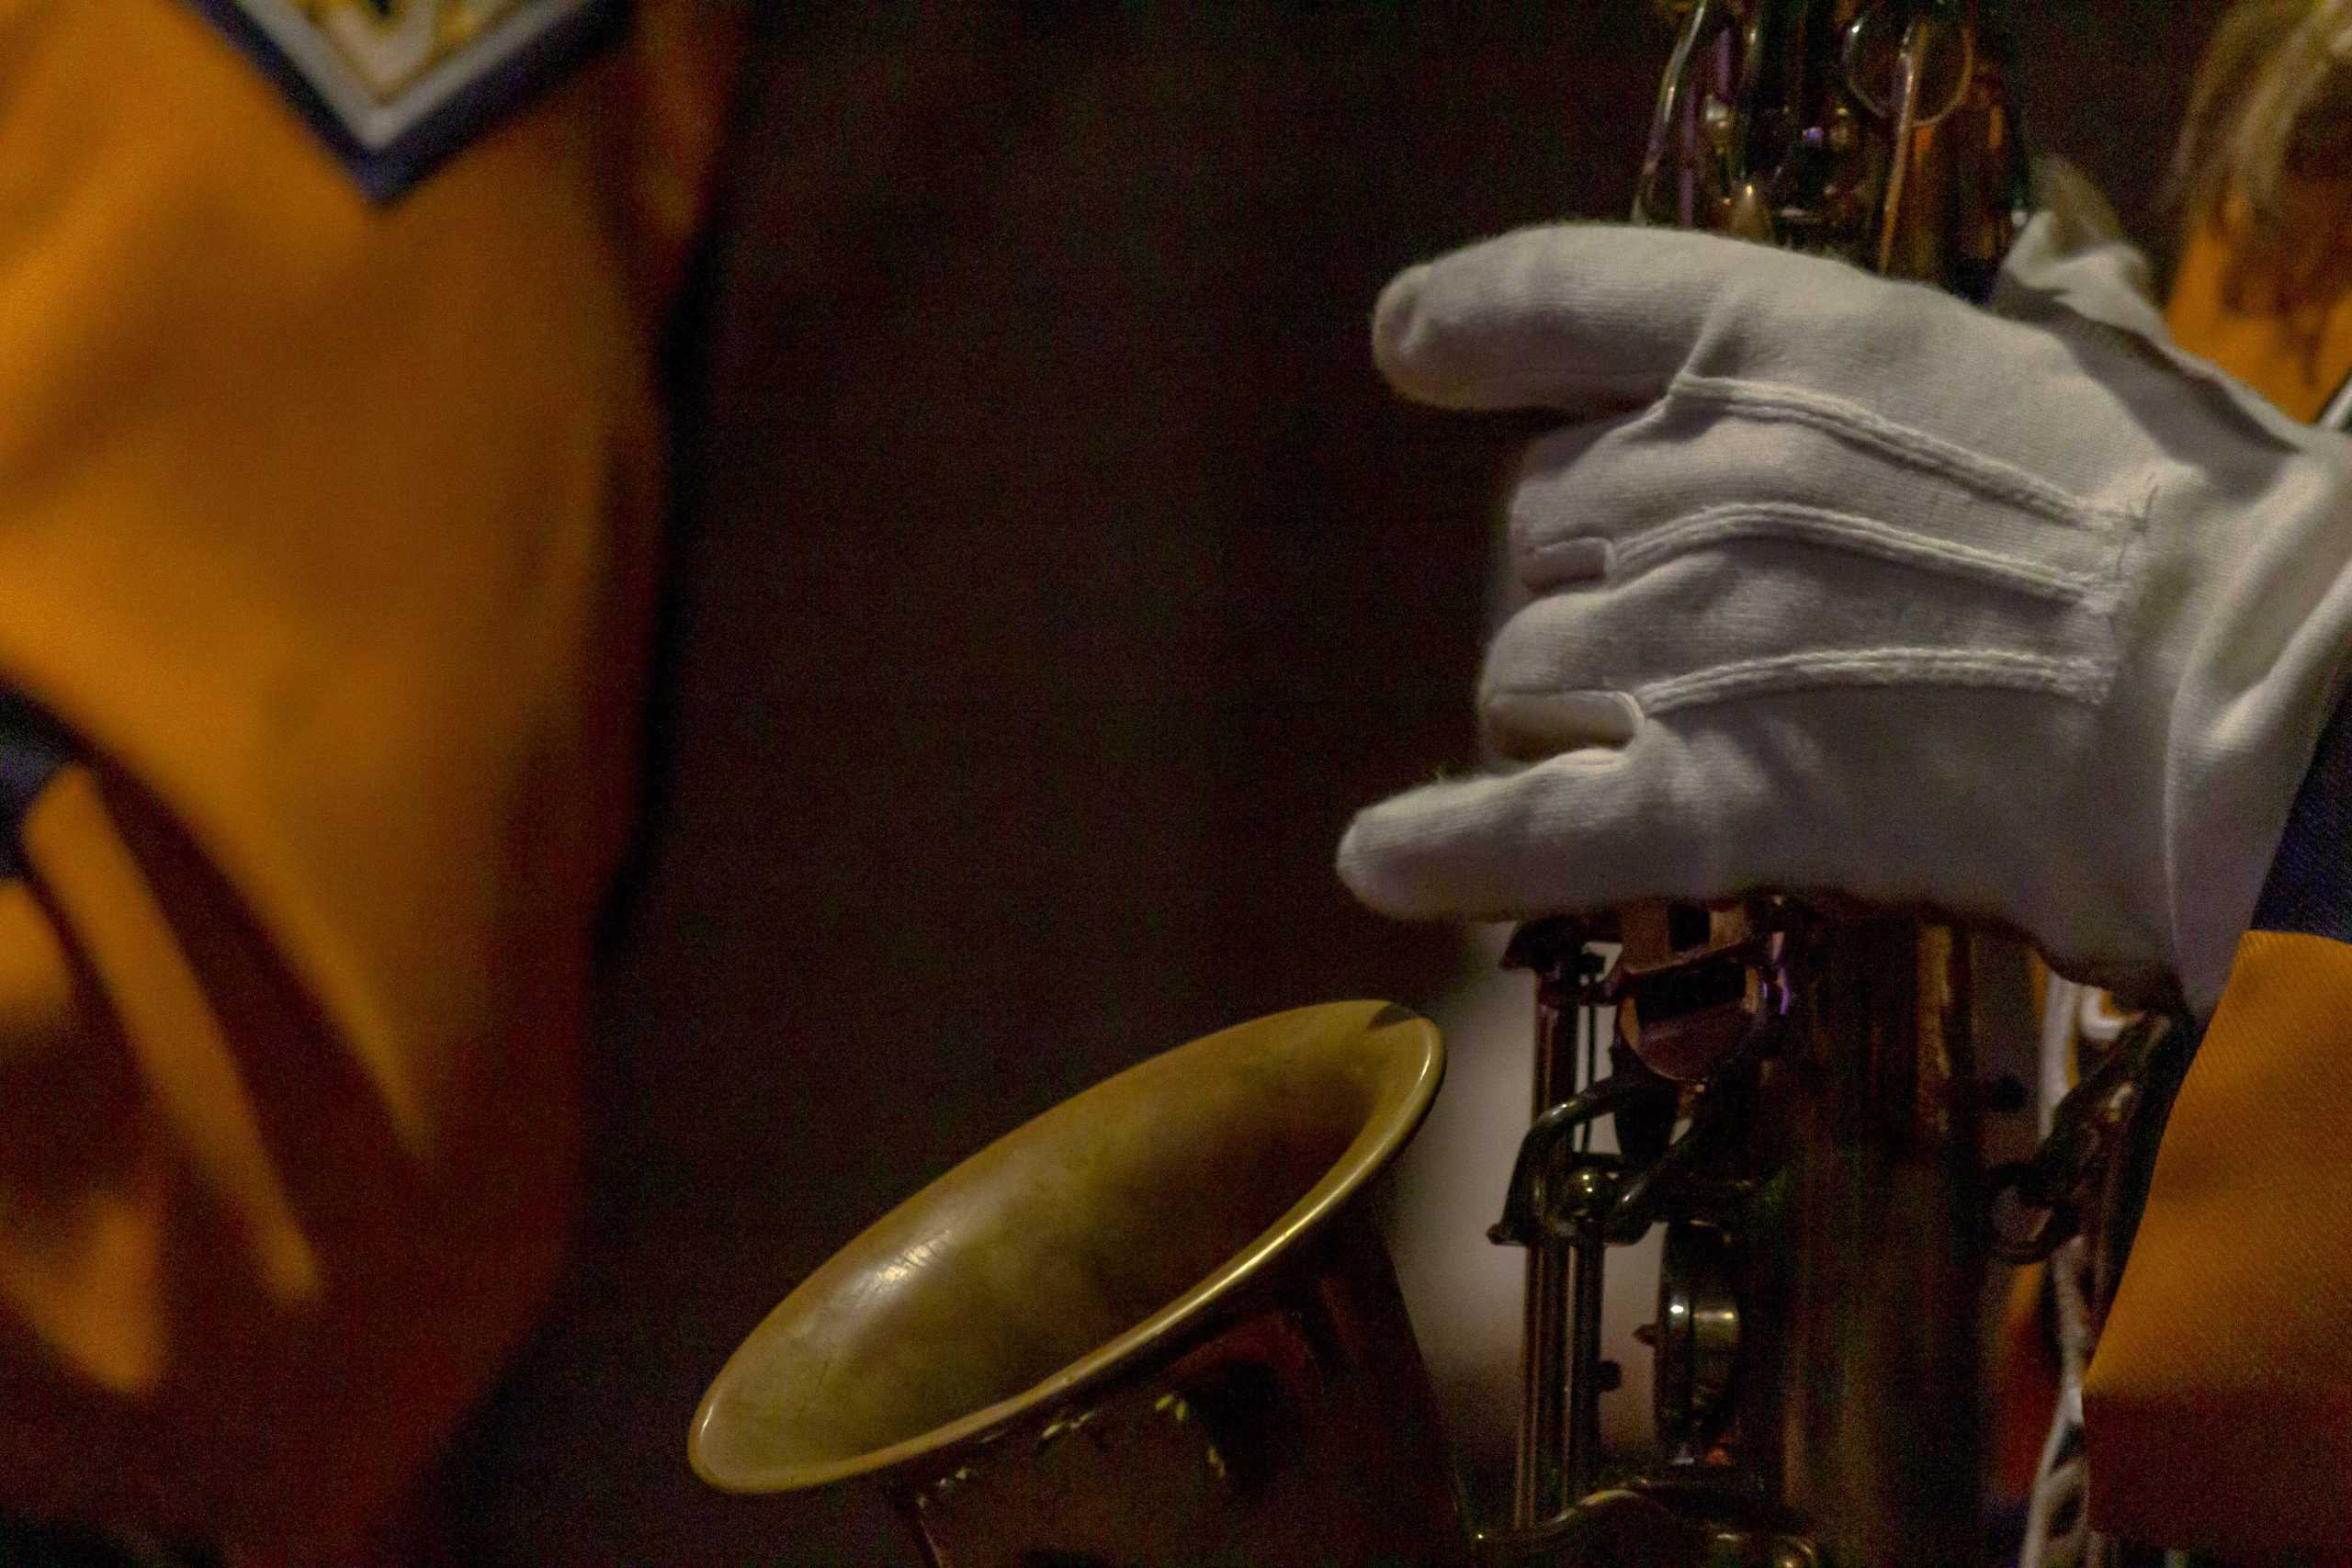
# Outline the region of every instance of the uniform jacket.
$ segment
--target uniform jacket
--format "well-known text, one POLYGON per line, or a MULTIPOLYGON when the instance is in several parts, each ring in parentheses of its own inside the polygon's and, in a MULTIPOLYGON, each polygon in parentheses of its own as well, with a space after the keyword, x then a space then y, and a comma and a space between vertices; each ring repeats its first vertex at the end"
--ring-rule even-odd
MULTIPOLYGON (((294 1557, 345 1562, 530 1323, 560 1256, 577 1185, 580 1028, 593 919, 627 823, 662 489, 652 345, 700 208, 724 73, 695 1, 641 6, 626 39, 593 39, 515 98, 366 179, 345 166, 267 39, 237 33, 240 8, 162 0, 0 0, 0 679, 10 874, 0 886, 0 1514, 104 1519, 294 1557)), ((509 5, 360 6, 335 0, 273 11, 325 28, 434 21, 418 59, 462 73, 509 5)))

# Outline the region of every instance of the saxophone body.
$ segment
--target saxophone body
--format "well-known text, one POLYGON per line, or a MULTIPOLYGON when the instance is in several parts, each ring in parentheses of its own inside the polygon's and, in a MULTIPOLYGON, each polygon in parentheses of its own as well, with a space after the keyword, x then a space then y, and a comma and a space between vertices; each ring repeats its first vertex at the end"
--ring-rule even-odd
MULTIPOLYGON (((1510 961, 1539 974, 1535 1110, 1496 1240, 1528 1248, 1523 1406, 1510 1535, 1536 1539, 1608 1495, 1640 1497, 1767 1562, 1968 1562, 1980 1555, 1984 1453, 1981 1365, 1986 1267, 1979 1042, 2031 1017, 2029 959, 2017 942, 1930 919, 1820 913, 1793 899, 1761 896, 1722 908, 1651 906, 1521 928, 1510 961), (1600 1452, 1597 1399, 1615 1383, 1592 1328, 1607 1252, 1665 1227, 1654 1351, 1658 1461, 1643 1474, 1608 1477, 1600 1452), (1610 1077, 1577 1084, 1569 1043, 1582 1031, 1613 1031, 1610 1077), (1584 1122, 1613 1120, 1618 1156, 1577 1150, 1584 1122)), ((1996 0, 1698 0, 1668 8, 1681 29, 1657 98, 1632 218, 1809 252, 1983 299, 2026 215, 2026 182, 1996 0)), ((1609 1546, 1552 1562, 1617 1562, 1609 1546)))
MULTIPOLYGON (((1902 917, 1828 920, 1794 899, 1758 896, 1728 908, 1647 907, 1522 927, 1510 959, 1540 976, 1533 1110, 1492 1240, 1527 1251, 1521 1451, 1511 1517, 1477 1529, 1451 1478, 1428 1380, 1363 1196, 1422 1118, 1442 1068, 1436 1031, 1393 1006, 1340 1003, 1257 1021, 1156 1057, 1017 1130, 894 1210, 790 1295, 729 1359, 695 1416, 688 1453, 705 1481, 743 1494, 859 1483, 887 1498, 930 1563, 1076 1568, 1188 1563, 1699 1568, 1970 1562, 1979 1555, 1985 1238, 1974 1046, 1989 1016, 2029 1012, 2021 950, 1951 926, 1902 917), (1662 1227, 1667 1235, 1653 1347, 1659 1451, 1631 1469, 1600 1449, 1598 1412, 1617 1381, 1600 1346, 1600 1283, 1611 1250, 1662 1227), (1612 1030, 1607 1077, 1578 1071, 1600 1029, 1612 1030), (1617 1151, 1594 1152, 1589 1129, 1611 1121, 1617 1151)), ((1694 0, 1667 9, 1679 28, 1643 155, 1634 221, 1711 230, 1981 295, 2022 218, 2023 178, 1993 0, 1694 0)))

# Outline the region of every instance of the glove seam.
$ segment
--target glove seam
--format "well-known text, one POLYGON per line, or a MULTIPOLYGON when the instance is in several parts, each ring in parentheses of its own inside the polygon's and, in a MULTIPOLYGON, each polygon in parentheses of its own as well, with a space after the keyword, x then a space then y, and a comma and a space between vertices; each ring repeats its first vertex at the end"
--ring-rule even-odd
POLYGON ((1667 400, 1706 405, 1731 415, 1763 422, 1784 422, 1804 425, 1848 444, 1866 447, 1904 467, 1939 477, 2063 526, 2109 533, 2131 531, 2140 521, 2134 510, 2103 505, 2075 495, 2025 470, 1886 418, 1845 399, 1782 384, 1708 377, 1684 372, 1670 384, 1667 400))
POLYGON ((2049 694, 2092 705, 2104 699, 2114 671, 2111 660, 2056 659, 2032 654, 1922 648, 1890 648, 1855 651, 1815 652, 1762 657, 1728 663, 1638 686, 1633 694, 1645 714, 1651 715, 1747 697, 1810 689, 1931 685, 2007 690, 2049 694))
POLYGON ((1664 373, 1626 372, 1584 376, 1549 367, 1516 372, 1496 371, 1449 378, 1409 370, 1412 354, 1399 350, 1394 356, 1396 367, 1388 371, 1392 383, 1416 400, 1455 411, 1499 410, 1540 406, 1573 398, 1579 404, 1595 400, 1637 407, 1655 401, 1664 373))
MULTIPOLYGON (((1706 508, 1614 547, 1608 560, 1611 579, 1637 574, 1679 553, 1747 539, 1783 541, 1842 550, 1899 565, 1975 577, 2030 596, 2067 604, 2081 603, 2115 580, 2110 571, 2078 572, 2041 565, 2017 556, 1923 536, 1870 517, 1797 503, 1732 503, 1706 508)), ((1577 541, 1557 539, 1534 547, 1537 555, 1577 541)))

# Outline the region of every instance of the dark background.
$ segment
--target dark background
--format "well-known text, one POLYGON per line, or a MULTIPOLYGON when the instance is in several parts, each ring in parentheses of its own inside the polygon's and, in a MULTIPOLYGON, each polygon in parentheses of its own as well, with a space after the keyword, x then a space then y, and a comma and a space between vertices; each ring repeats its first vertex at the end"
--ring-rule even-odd
MULTIPOLYGON (((685 420, 654 814, 605 973, 595 1196, 579 1270, 548 1325, 448 1466, 465 1561, 512 1564, 912 1562, 896 1523, 861 1498, 730 1499, 700 1488, 684 1464, 686 1421, 707 1378, 775 1300, 884 1209, 981 1143, 1120 1066, 1228 1022, 1306 1001, 1364 994, 1426 1002, 1460 960, 1452 932, 1393 926, 1355 909, 1328 870, 1331 845, 1356 807, 1467 759, 1490 512, 1520 432, 1396 406, 1364 351, 1370 302, 1400 265, 1527 220, 1623 212, 1669 33, 1645 3, 991 3, 956 6, 789 5, 768 14, 745 91, 728 202, 679 366, 685 420)), ((2087 166, 2145 235, 2196 53, 2218 6, 2086 1, 2024 10, 2028 129, 2087 166)))

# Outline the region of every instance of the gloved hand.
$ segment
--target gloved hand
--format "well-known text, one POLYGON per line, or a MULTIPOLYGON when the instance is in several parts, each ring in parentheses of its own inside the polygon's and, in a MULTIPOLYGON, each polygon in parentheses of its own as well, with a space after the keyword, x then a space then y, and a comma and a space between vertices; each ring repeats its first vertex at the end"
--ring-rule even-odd
POLYGON ((2138 989, 2170 970, 2200 1013, 2216 1002, 2352 643, 2352 443, 2300 426, 2219 373, 2172 352, 2120 245, 2066 257, 2052 224, 2038 220, 2014 254, 1993 312, 1836 264, 1691 233, 1579 225, 1519 231, 1402 274, 1381 298, 1374 332, 1379 365, 1404 395, 1448 409, 1556 409, 1569 423, 1532 447, 1510 506, 1512 566, 1531 596, 1489 649, 1478 695, 1487 738, 1513 771, 1425 786, 1363 812, 1340 847, 1340 873, 1366 903, 1397 916, 1505 919, 1756 889, 1833 889, 1879 904, 1925 905, 2014 924, 2069 972, 2138 989))

